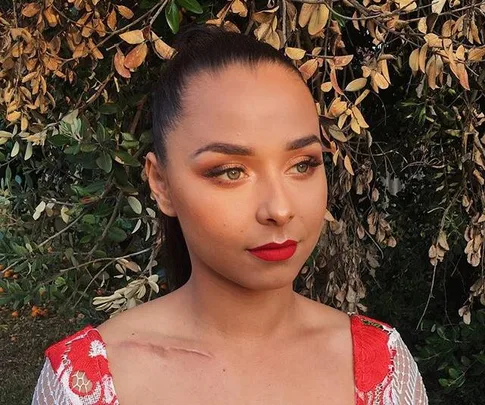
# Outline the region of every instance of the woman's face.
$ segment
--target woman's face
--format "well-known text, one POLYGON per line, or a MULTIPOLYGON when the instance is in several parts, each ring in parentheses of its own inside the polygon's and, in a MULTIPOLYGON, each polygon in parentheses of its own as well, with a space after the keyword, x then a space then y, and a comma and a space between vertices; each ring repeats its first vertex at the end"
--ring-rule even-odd
POLYGON ((169 215, 178 217, 189 250, 193 275, 199 272, 254 290, 282 288, 292 284, 300 269, 311 253, 318 240, 323 224, 327 200, 327 185, 322 159, 318 117, 313 99, 305 85, 296 74, 274 64, 263 64, 254 69, 238 65, 229 66, 217 74, 203 73, 192 79, 184 96, 182 117, 176 129, 170 133, 166 144, 168 160, 164 168, 157 164, 153 152, 147 156, 147 173, 152 191, 161 210, 169 215), (247 250, 270 243, 281 243, 287 240, 297 241, 296 250, 289 259, 268 261, 254 255, 247 250))

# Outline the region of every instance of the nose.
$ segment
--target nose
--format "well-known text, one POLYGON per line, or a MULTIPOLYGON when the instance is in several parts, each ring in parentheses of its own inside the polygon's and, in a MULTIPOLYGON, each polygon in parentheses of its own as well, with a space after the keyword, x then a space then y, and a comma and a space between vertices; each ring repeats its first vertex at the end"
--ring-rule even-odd
POLYGON ((257 190, 259 203, 256 215, 258 222, 264 225, 268 225, 283 226, 292 220, 294 216, 294 208, 290 197, 291 193, 285 187, 284 180, 275 178, 261 184, 261 188, 257 190))

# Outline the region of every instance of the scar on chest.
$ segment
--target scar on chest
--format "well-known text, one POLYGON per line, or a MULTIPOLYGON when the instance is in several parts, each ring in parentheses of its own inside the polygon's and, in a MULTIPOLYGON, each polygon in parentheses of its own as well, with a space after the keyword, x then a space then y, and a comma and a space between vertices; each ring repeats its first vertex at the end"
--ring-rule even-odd
POLYGON ((194 354, 194 355, 206 358, 214 359, 215 357, 212 352, 207 352, 199 350, 176 346, 166 345, 160 345, 146 342, 126 341, 120 344, 124 348, 129 348, 140 349, 147 352, 155 354, 160 357, 166 357, 172 354, 194 354))

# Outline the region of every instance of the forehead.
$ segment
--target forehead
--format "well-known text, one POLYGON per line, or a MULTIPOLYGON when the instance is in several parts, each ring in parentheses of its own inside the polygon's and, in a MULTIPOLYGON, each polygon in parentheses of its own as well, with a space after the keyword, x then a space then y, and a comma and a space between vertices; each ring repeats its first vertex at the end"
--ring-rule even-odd
POLYGON ((251 143, 260 140, 263 135, 266 140, 281 140, 285 142, 290 138, 310 133, 319 133, 318 117, 313 99, 308 89, 296 72, 291 72, 287 68, 274 64, 265 63, 252 68, 240 65, 232 65, 222 69, 218 72, 204 72, 190 79, 182 101, 183 110, 182 117, 174 138, 183 143, 198 144, 211 141, 229 142, 234 141, 251 143))

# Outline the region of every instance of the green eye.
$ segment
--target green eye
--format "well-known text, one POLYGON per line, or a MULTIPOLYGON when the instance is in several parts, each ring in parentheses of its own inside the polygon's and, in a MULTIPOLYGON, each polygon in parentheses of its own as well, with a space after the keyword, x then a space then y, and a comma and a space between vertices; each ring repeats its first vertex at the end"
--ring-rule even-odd
POLYGON ((301 162, 296 165, 298 173, 306 173, 308 170, 309 166, 308 162, 301 162))
POLYGON ((241 171, 236 169, 229 169, 231 170, 227 170, 226 175, 227 173, 227 177, 231 180, 238 180, 241 174, 241 171))

